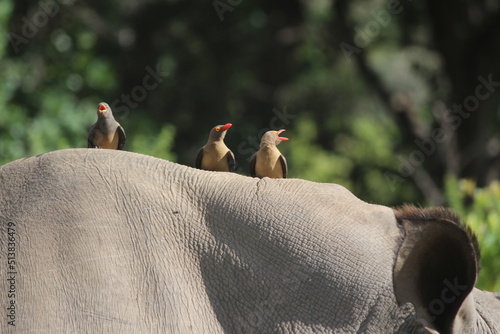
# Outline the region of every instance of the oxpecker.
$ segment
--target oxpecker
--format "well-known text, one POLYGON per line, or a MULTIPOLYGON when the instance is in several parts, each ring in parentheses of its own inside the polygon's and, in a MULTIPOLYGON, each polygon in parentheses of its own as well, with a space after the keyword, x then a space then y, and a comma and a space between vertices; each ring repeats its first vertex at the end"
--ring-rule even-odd
POLYGON ((280 142, 288 140, 288 138, 278 136, 285 130, 283 129, 278 131, 268 131, 262 136, 259 150, 252 156, 250 163, 250 173, 252 177, 255 177, 286 178, 288 171, 287 163, 285 158, 276 147, 280 142))
POLYGON ((208 141, 198 152, 195 166, 200 169, 214 171, 234 172, 235 167, 235 160, 234 155, 224 143, 224 139, 226 132, 232 125, 231 123, 226 123, 228 124, 215 126, 210 132, 208 141))
POLYGON ((98 104, 97 113, 98 118, 96 123, 92 125, 88 137, 88 148, 98 148, 122 150, 125 144, 126 138, 124 130, 114 118, 111 109, 107 103, 102 102, 98 104))

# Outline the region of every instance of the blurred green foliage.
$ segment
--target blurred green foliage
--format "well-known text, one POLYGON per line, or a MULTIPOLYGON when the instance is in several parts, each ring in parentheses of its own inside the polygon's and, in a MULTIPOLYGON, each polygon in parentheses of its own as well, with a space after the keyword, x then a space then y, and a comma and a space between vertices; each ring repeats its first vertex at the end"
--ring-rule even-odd
POLYGON ((452 176, 446 177, 446 193, 450 206, 459 213, 463 221, 470 226, 477 236, 481 252, 480 271, 477 284, 477 288, 493 291, 500 291, 500 249, 499 245, 500 235, 500 182, 496 181, 492 183, 486 188, 477 188, 474 181, 470 180, 458 180, 452 176))
POLYGON ((499 291, 498 266, 494 254, 499 251, 499 198, 493 186, 481 190, 500 175, 500 90, 495 90, 454 132, 418 165, 410 175, 401 175, 401 159, 421 150, 414 141, 427 139, 432 130, 442 127, 436 106, 451 107, 475 92, 479 75, 500 81, 500 45, 499 12, 475 5, 475 1, 440 7, 439 2, 404 2, 399 13, 391 16, 359 51, 347 56, 339 45, 357 46, 351 34, 378 25, 374 14, 385 10, 387 3, 379 0, 245 1, 225 13, 221 22, 210 1, 195 3, 176 1, 89 1, 57 0, 58 6, 30 37, 17 44, 10 34, 25 36, 27 20, 32 23, 43 2, 35 0, 2 0, 0 7, 0 165, 17 159, 58 149, 86 147, 88 130, 95 120, 98 102, 116 103, 115 116, 127 133, 126 150, 149 155, 193 166, 198 149, 206 142, 209 130, 216 124, 233 123, 225 141, 235 154, 240 173, 248 175, 249 159, 258 148, 259 135, 268 129, 286 128, 289 141, 278 146, 288 160, 290 177, 342 184, 364 201, 394 206, 405 203, 448 204, 455 208, 478 234, 483 251, 483 268, 479 281, 480 286, 499 291), (444 175, 450 171, 459 178, 475 178, 479 186, 464 193, 465 181, 456 181, 444 175), (144 82, 149 69, 161 69, 164 74, 156 86, 153 81, 144 82), (145 96, 138 94, 147 84, 152 85, 145 96), (399 177, 390 184, 387 175, 399 177), (471 196, 473 204, 463 204, 471 196))

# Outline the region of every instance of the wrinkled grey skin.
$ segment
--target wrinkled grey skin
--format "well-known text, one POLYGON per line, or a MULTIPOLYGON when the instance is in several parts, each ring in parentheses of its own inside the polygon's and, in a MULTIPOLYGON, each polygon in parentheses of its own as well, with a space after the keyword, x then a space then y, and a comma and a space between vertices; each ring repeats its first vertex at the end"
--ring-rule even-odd
MULTIPOLYGON (((396 220, 393 209, 363 202, 342 187, 334 184, 321 184, 295 179, 257 179, 234 174, 203 171, 135 153, 111 150, 74 149, 58 151, 16 161, 0 167, 0 302, 1 308, 0 333, 356 333, 437 333, 432 326, 416 316, 414 307, 409 303, 399 306, 393 283, 393 268, 406 232, 396 220), (8 221, 15 224, 16 313, 15 328, 7 324, 6 309, 9 304, 7 274, 8 221)), ((472 322, 463 327, 470 333, 500 333, 499 299, 493 294, 473 289, 459 313, 472 322)), ((453 333, 452 327, 441 331, 453 333)))

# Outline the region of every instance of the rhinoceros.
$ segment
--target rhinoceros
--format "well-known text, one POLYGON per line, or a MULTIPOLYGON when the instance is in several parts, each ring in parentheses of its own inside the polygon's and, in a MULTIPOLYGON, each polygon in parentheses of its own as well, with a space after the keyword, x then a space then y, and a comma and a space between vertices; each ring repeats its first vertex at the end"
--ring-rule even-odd
POLYGON ((2 333, 373 333, 491 333, 500 334, 500 295, 474 288, 478 271, 478 252, 474 236, 452 211, 442 208, 421 209, 409 206, 397 209, 363 202, 342 186, 292 179, 253 178, 232 173, 204 171, 148 156, 124 151, 89 149, 68 149, 18 160, 0 167, 0 296, 2 333))

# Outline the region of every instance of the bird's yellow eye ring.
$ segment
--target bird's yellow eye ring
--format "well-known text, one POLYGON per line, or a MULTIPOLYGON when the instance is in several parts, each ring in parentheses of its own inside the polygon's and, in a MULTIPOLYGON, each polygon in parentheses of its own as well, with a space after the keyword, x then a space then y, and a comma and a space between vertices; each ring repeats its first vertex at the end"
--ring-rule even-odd
POLYGON ((275 135, 278 135, 277 131, 273 131, 274 136, 275 135))
POLYGON ((221 128, 220 127, 216 127, 215 129, 216 131, 220 131, 221 128))

